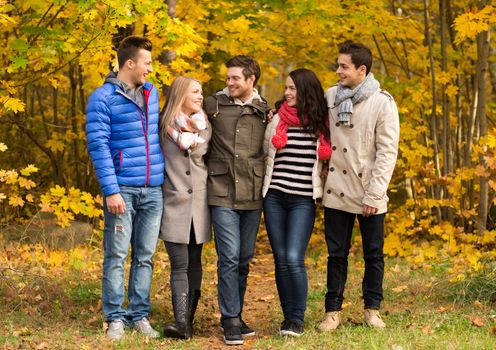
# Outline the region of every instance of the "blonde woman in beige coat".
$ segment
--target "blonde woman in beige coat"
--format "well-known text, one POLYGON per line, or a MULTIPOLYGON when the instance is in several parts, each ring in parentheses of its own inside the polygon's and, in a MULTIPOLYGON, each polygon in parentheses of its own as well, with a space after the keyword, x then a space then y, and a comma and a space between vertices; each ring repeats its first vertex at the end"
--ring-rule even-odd
POLYGON ((202 275, 201 253, 203 244, 211 239, 211 224, 207 198, 207 169, 204 158, 208 150, 208 144, 211 137, 211 127, 202 109, 203 101, 201 83, 190 77, 179 76, 172 84, 165 110, 160 120, 161 140, 165 163, 165 179, 163 187, 164 207, 159 238, 164 240, 171 264, 170 282, 175 323, 164 327, 164 336, 182 339, 191 338, 194 314, 199 300, 202 275))

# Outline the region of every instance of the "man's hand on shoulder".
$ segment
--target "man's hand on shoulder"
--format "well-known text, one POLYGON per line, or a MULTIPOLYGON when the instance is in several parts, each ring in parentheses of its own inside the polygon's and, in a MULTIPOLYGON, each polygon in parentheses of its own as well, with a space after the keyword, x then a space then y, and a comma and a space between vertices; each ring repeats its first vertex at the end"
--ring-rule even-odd
POLYGON ((377 213, 378 209, 367 205, 365 204, 363 204, 362 207, 362 214, 364 217, 368 217, 377 213))
POLYGON ((270 109, 268 114, 267 115, 267 119, 269 123, 271 122, 273 118, 277 111, 276 109, 270 109))
POLYGON ((122 214, 124 213, 126 208, 125 203, 120 193, 117 193, 106 197, 106 204, 109 212, 113 214, 122 214))

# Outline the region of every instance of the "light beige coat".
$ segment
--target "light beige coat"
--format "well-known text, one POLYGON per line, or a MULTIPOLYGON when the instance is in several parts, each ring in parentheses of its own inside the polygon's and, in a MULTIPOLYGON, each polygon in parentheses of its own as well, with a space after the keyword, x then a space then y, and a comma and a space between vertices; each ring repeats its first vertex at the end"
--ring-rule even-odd
MULTIPOLYGON (((272 177, 274 166, 274 160, 277 150, 271 141, 273 135, 275 135, 277 125, 280 119, 277 113, 267 127, 264 136, 264 151, 267 156, 266 159, 266 167, 263 186, 262 193, 264 198, 268 191, 272 177)), ((321 198, 323 191, 323 184, 320 176, 322 169, 322 161, 315 161, 312 172, 313 199, 321 198)), ((320 145, 320 140, 318 137, 317 140, 316 151, 320 145)))
POLYGON ((332 86, 326 93, 326 98, 328 102, 331 140, 333 151, 329 164, 329 172, 324 188, 323 203, 325 207, 332 208, 352 213, 361 214, 363 204, 379 209, 378 214, 386 212, 388 199, 387 190, 397 159, 399 135, 399 119, 397 107, 391 95, 384 91, 379 89, 363 102, 353 106, 353 113, 349 125, 341 125, 338 121, 337 108, 334 104, 337 86, 332 86))
POLYGON ((193 223, 196 244, 204 243, 210 240, 212 233, 209 209, 207 201, 207 182, 208 172, 203 157, 207 152, 212 130, 209 123, 206 130, 202 130, 199 134, 206 142, 197 145, 193 150, 181 151, 169 135, 161 140, 162 149, 164 153, 165 171, 165 179, 163 187, 164 201, 163 211, 160 234, 160 238, 169 242, 186 244, 190 243, 190 231, 193 223))

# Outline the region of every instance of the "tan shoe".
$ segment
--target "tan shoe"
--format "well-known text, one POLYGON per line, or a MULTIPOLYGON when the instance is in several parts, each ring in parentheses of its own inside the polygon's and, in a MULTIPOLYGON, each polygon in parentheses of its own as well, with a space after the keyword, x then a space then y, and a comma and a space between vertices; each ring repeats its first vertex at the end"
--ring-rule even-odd
POLYGON ((372 328, 377 328, 382 329, 386 327, 386 325, 382 319, 379 313, 379 310, 369 309, 365 309, 364 312, 364 320, 367 325, 368 326, 372 328))
POLYGON ((337 329, 341 322, 340 319, 341 312, 339 311, 334 311, 330 312, 327 312, 325 317, 323 321, 320 324, 318 328, 320 332, 326 332, 331 331, 337 329))

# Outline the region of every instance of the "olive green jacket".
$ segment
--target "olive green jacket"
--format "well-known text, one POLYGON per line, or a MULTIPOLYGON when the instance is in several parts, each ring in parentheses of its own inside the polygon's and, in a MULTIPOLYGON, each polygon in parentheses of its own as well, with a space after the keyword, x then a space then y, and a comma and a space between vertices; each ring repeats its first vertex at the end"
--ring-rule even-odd
POLYGON ((269 108, 266 101, 257 95, 252 101, 243 105, 237 104, 233 98, 227 95, 223 90, 207 98, 203 105, 212 126, 212 137, 210 143, 208 159, 208 177, 207 188, 209 205, 225 207, 242 210, 252 210, 262 208, 262 189, 264 173, 264 157, 263 142, 269 108))

